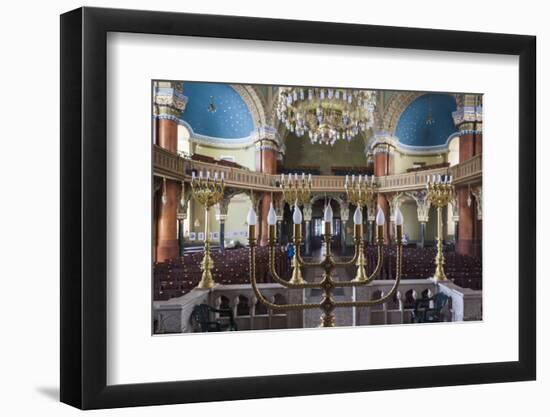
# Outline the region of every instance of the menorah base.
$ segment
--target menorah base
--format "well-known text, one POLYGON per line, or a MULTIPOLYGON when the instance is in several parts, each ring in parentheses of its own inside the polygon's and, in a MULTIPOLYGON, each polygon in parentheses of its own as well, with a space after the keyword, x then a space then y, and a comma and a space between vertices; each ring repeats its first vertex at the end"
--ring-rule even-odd
POLYGON ((204 271, 202 275, 201 280, 197 286, 197 288, 202 289, 210 289, 214 287, 215 286, 215 282, 210 271, 204 271))
POLYGON ((447 281, 448 281, 448 279, 443 269, 438 267, 435 272, 433 278, 436 282, 447 281))
POLYGON ((205 254, 203 260, 201 264, 202 273, 201 280, 197 286, 197 288, 202 289, 209 289, 215 287, 215 282, 212 275, 211 271, 213 268, 213 263, 212 259, 210 255, 209 244, 205 248, 205 254))
POLYGON ((368 280, 368 276, 363 266, 359 266, 355 277, 352 281, 353 282, 364 282, 368 280))
POLYGON ((335 327, 335 316, 332 314, 322 314, 320 318, 321 318, 321 322, 319 327, 335 327))
POLYGON ((301 271, 299 267, 294 267, 293 270, 292 275, 289 281, 290 284, 296 285, 300 285, 306 283, 302 276, 301 271))

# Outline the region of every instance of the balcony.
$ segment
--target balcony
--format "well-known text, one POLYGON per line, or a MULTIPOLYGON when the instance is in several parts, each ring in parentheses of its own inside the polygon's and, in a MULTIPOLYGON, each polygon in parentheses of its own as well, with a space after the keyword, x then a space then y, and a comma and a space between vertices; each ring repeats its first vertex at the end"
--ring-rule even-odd
MULTIPOLYGON (((280 178, 278 175, 273 175, 194 160, 167 151, 155 145, 153 149, 154 161, 154 173, 181 181, 190 181, 192 171, 209 170, 224 173, 226 185, 227 187, 270 192, 280 192, 277 184, 280 178)), ((383 177, 377 177, 379 192, 406 191, 424 188, 429 176, 438 175, 452 175, 456 185, 460 184, 479 181, 482 175, 482 155, 478 155, 458 165, 447 168, 443 168, 392 175, 383 177)), ((329 176, 312 176, 312 192, 342 192, 344 188, 344 176, 329 176)))

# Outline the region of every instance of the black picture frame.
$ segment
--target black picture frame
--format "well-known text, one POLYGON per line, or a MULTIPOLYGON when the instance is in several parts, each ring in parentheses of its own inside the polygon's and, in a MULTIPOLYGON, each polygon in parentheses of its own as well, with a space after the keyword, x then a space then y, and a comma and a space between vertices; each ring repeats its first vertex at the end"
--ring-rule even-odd
POLYGON ((61 401, 82 409, 89 409, 321 394, 532 380, 536 378, 536 145, 536 38, 532 36, 288 20, 95 8, 81 8, 61 15, 61 344, 61 401), (107 93, 106 50, 108 32, 120 32, 363 46, 515 55, 519 57, 519 234, 519 361, 506 362, 266 376, 108 386, 106 382, 107 368, 107 287, 106 283, 107 195, 106 97, 107 93))

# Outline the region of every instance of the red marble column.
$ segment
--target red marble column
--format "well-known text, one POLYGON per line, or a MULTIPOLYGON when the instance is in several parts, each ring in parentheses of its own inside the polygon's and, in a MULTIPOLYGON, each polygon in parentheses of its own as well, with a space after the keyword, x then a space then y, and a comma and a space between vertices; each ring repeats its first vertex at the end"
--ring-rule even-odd
POLYGON ((157 142, 159 146, 171 152, 177 153, 177 122, 173 120, 169 119, 159 119, 157 122, 157 142))
POLYGON ((475 209, 473 199, 469 208, 467 203, 468 197, 468 187, 462 187, 457 190, 459 209, 459 213, 458 234, 459 238, 457 242, 456 251, 458 253, 471 256, 474 255, 474 229, 475 209))
POLYGON ((459 141, 459 162, 463 162, 468 160, 472 158, 475 154, 475 135, 471 133, 467 133, 469 134, 464 134, 460 136, 459 141))
MULTIPOLYGON (((270 174, 277 174, 277 151, 271 143, 266 144, 264 141, 257 149, 257 170, 263 173, 270 174)), ((271 193, 264 193, 262 196, 260 205, 259 222, 260 227, 259 233, 260 239, 259 237, 260 246, 266 246, 268 243, 268 228, 267 219, 270 207, 271 199, 271 193)))
MULTIPOLYGON (((164 192, 165 202, 160 201, 157 229, 157 244, 156 259, 160 262, 178 257, 179 251, 177 236, 177 216, 178 194, 182 186, 173 180, 166 180, 165 185, 165 189, 161 189, 161 197, 164 192)), ((159 119, 157 125, 158 127, 157 138, 159 146, 172 152, 177 152, 177 123, 173 120, 159 119)))
POLYGON ((390 244, 390 217, 389 202, 384 194, 378 194, 377 200, 377 204, 380 208, 384 214, 385 218, 384 233, 384 240, 386 244, 390 244))
MULTIPOLYGON (((461 186, 457 191, 459 206, 459 217, 458 234, 459 238, 456 247, 456 252, 466 255, 474 256, 479 253, 478 248, 480 247, 481 233, 477 230, 479 227, 477 220, 475 209, 475 201, 472 195, 470 198, 471 202, 469 208, 467 203, 469 190, 467 186, 461 186)), ((459 162, 464 162, 482 152, 482 134, 467 133, 460 136, 459 143, 459 162)))
POLYGON ((478 155, 482 153, 482 133, 479 133, 475 135, 475 155, 478 155))

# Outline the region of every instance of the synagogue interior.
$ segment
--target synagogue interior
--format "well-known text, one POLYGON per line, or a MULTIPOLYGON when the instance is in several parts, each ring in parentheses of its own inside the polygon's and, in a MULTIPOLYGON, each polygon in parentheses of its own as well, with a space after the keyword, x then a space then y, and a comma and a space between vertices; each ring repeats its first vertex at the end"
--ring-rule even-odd
POLYGON ((300 87, 181 81, 153 81, 152 149, 153 167, 152 236, 153 279, 152 292, 152 330, 153 334, 374 325, 482 320, 482 95, 321 87, 300 87))

